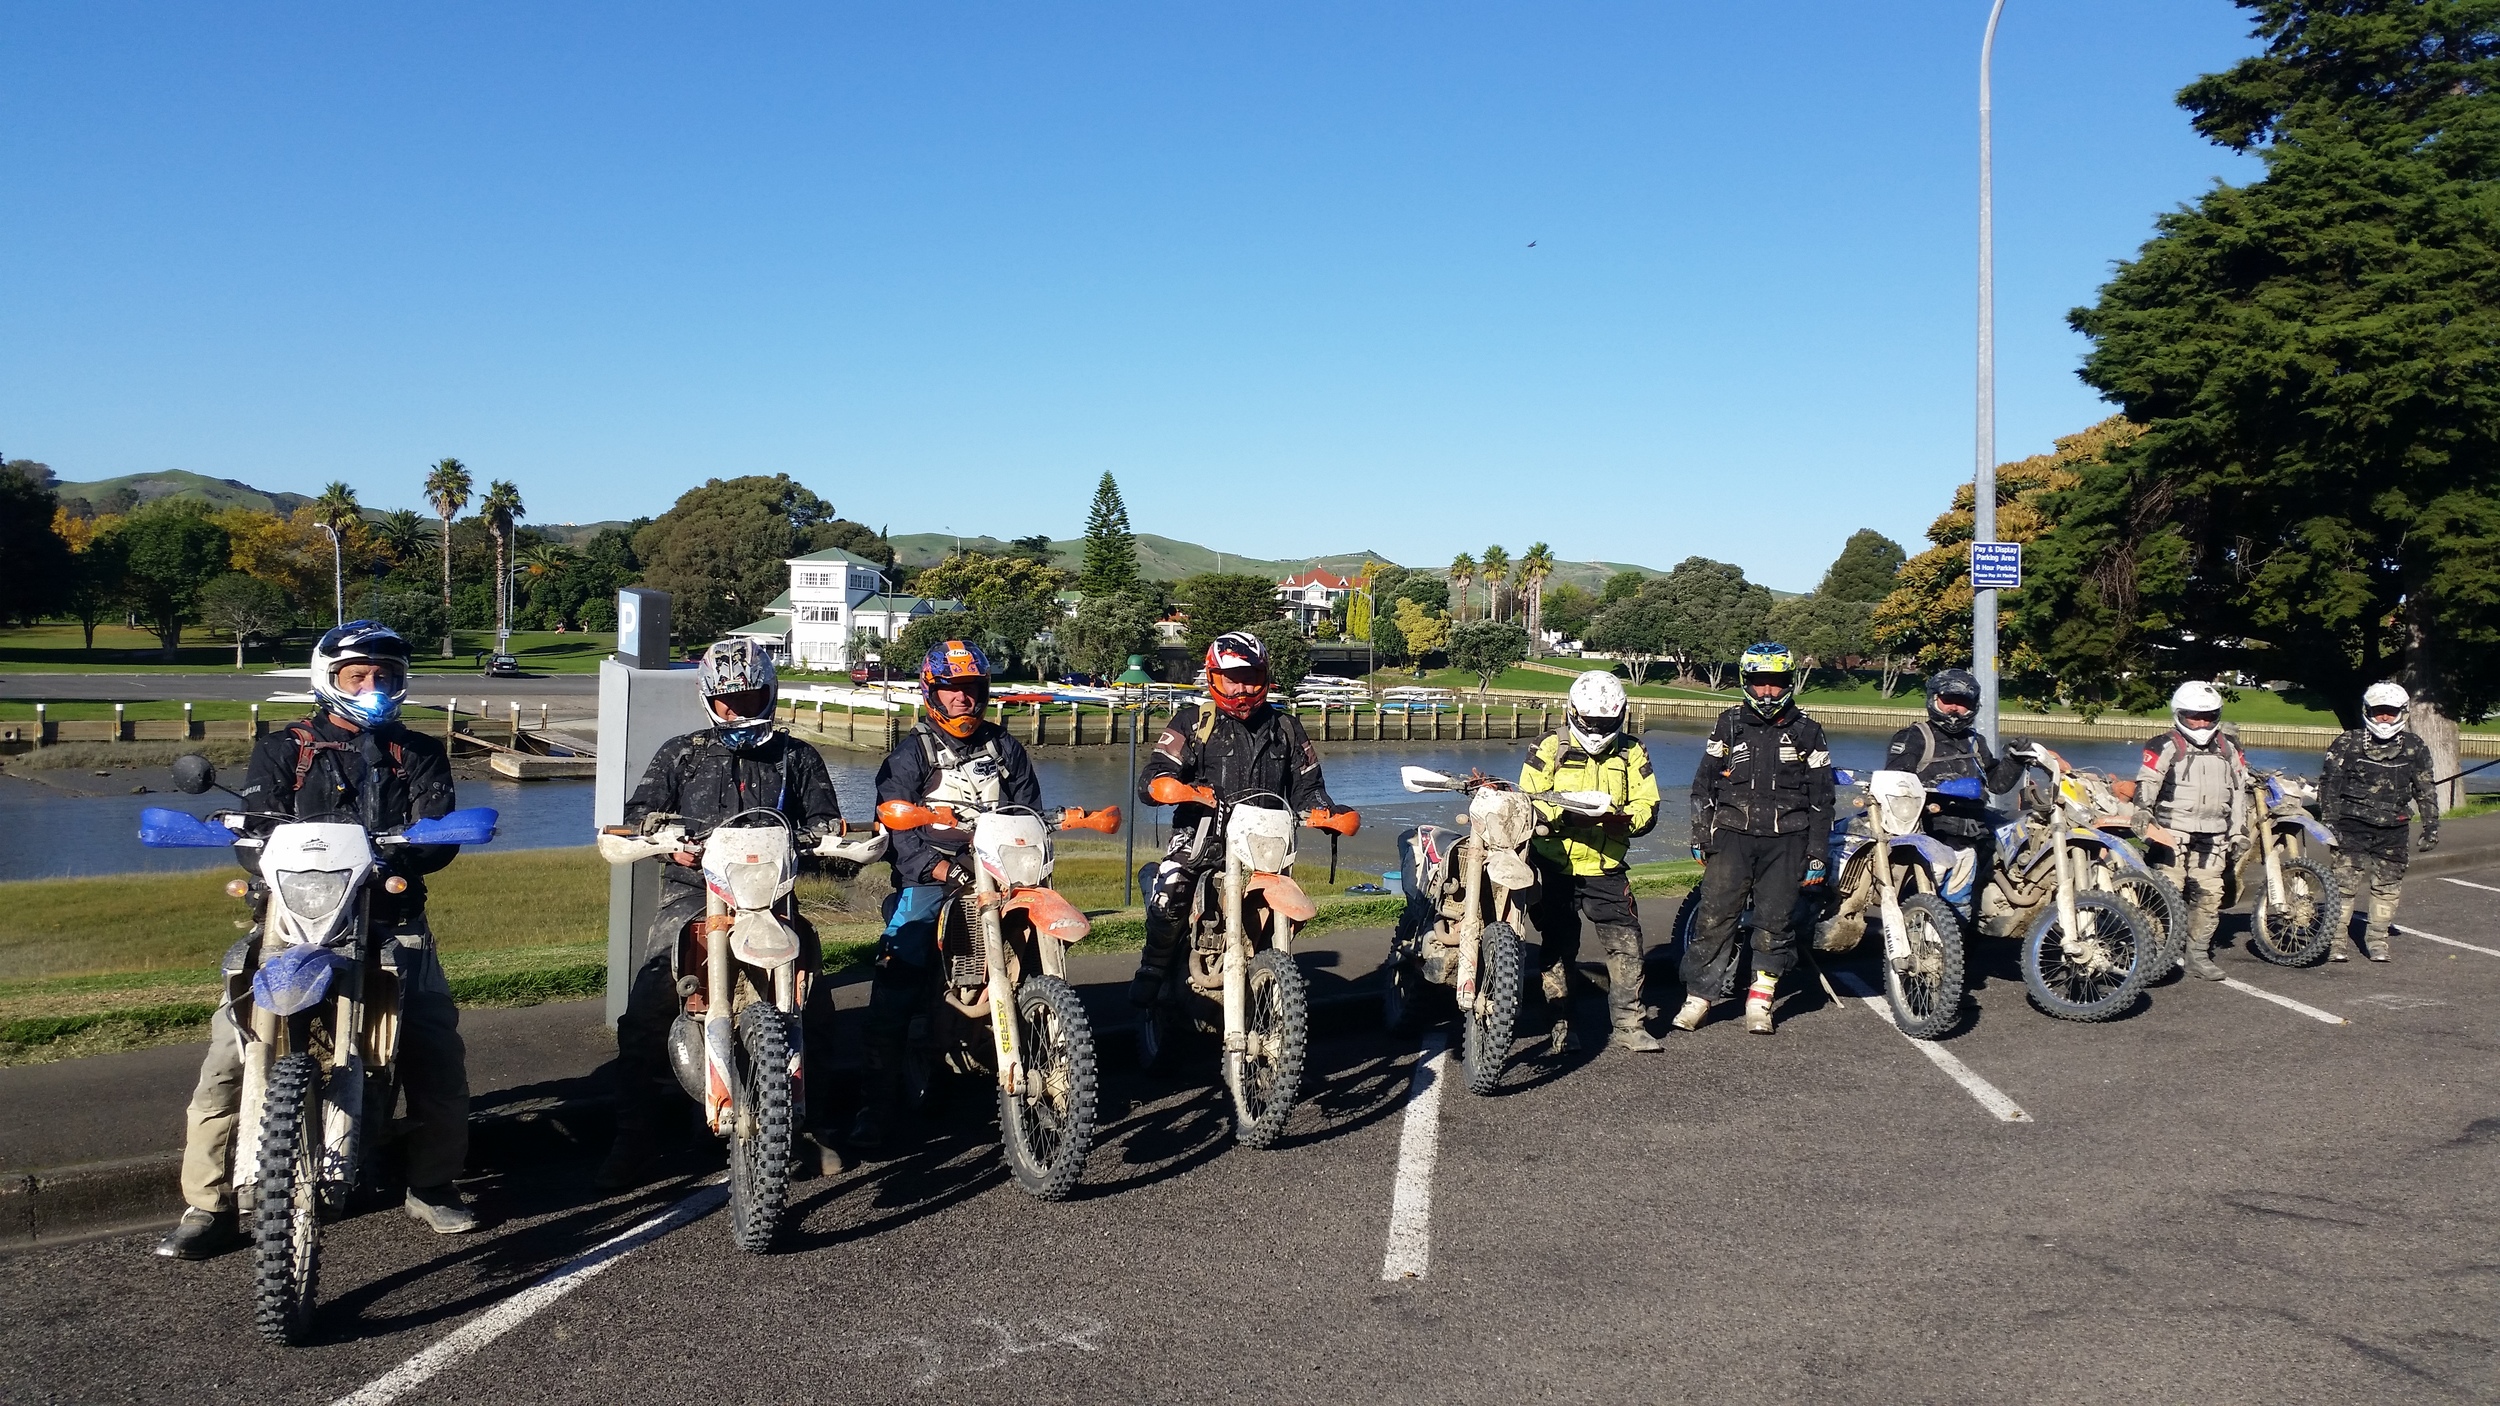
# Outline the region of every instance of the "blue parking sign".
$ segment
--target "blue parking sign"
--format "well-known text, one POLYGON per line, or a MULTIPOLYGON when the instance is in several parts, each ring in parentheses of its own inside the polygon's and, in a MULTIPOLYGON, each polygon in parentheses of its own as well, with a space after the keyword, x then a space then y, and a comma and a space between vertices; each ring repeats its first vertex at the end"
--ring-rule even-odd
POLYGON ((1973 542, 1972 547, 1971 578, 1974 589, 2018 589, 2022 584, 2022 545, 2017 542, 1973 542))

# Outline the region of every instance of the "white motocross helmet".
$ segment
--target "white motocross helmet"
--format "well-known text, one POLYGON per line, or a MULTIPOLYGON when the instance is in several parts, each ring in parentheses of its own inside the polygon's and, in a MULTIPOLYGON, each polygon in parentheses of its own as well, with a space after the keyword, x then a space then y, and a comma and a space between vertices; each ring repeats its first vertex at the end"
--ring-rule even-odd
POLYGON ((2183 683, 2174 691, 2170 703, 2175 728, 2198 747, 2209 745, 2218 731, 2220 714, 2225 704, 2220 691, 2209 682, 2191 680, 2183 683), (2187 720, 2192 714, 2213 719, 2210 723, 2191 726, 2187 720))
POLYGON ((2410 701, 2406 690, 2394 682, 2383 681, 2366 688, 2363 698, 2365 726, 2372 736, 2383 741, 2393 739, 2407 729, 2406 711, 2410 701), (2392 715, 2382 722, 2379 715, 2392 711, 2392 715))
POLYGON ((387 627, 369 619, 344 624, 325 633, 313 648, 310 663, 310 688, 323 708, 360 726, 375 727, 395 721, 406 693, 411 650, 405 639, 387 627), (374 682, 362 692, 348 693, 335 677, 340 669, 355 662, 379 665, 374 682))
POLYGON ((1622 727, 1627 708, 1627 697, 1621 682, 1609 671, 1592 671, 1582 673, 1572 682, 1567 695, 1566 722, 1575 746, 1593 755, 1601 755, 1622 739, 1622 727))

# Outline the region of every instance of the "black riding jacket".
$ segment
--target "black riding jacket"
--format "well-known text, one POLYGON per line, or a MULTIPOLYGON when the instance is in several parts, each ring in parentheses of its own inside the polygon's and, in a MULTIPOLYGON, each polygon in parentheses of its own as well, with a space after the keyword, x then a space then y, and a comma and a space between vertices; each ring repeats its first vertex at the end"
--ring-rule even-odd
MULTIPOLYGON (((395 830, 419 819, 437 818, 455 809, 455 788, 443 742, 393 723, 366 730, 345 724, 325 710, 264 736, 256 743, 240 793, 244 810, 286 814, 305 821, 334 820, 359 823, 375 834, 395 830)), ((408 879, 408 888, 397 896, 375 888, 372 913, 376 922, 400 922, 424 912, 424 875, 445 867, 458 855, 458 845, 395 846, 385 859, 390 872, 408 879)), ((260 850, 237 850, 238 861, 257 875, 260 850)), ((276 822, 258 821, 248 827, 251 834, 266 835, 276 822)))
MULTIPOLYGON (((1186 784, 1209 786, 1225 802, 1262 791, 1284 797, 1291 810, 1337 809, 1327 792, 1319 758, 1299 720, 1271 706, 1260 708, 1245 722, 1203 703, 1183 706, 1161 732, 1140 777, 1138 800, 1153 806, 1149 792, 1155 779, 1171 775, 1186 784)), ((1188 804, 1175 807, 1171 826, 1177 834, 1214 813, 1204 806, 1188 804)))
POLYGON ((2427 743, 2410 729, 2382 742, 2362 727, 2344 732, 2327 749, 2319 790, 2321 818, 2326 824, 2353 823, 2381 828, 2402 827, 2418 812, 2429 832, 2436 832, 2440 808, 2433 780, 2434 761, 2427 743))
POLYGON ((1769 721, 1742 704, 1726 709, 1714 723, 1691 789, 1693 845, 1714 853, 1719 832, 1737 832, 1761 836, 1805 833, 1809 861, 1826 856, 1835 798, 1830 754, 1822 728, 1791 702, 1769 721))
MULTIPOLYGON (((998 763, 1003 804, 1039 811, 1042 805, 1041 790, 1025 747, 995 722, 984 719, 969 738, 958 740, 939 731, 924 719, 890 753, 876 775, 876 794, 879 804, 891 800, 925 801, 938 782, 948 753, 964 759, 988 752, 998 763)), ((935 882, 930 872, 939 860, 959 857, 970 833, 965 829, 938 832, 931 828, 890 832, 888 841, 891 870, 896 887, 935 882)))
POLYGON ((1897 731, 1888 746, 1885 769, 1914 772, 1930 791, 1925 827, 1933 834, 1976 840, 1991 834, 1985 802, 1933 794, 1944 781, 1977 777, 1990 794, 2011 791, 2020 781, 2025 767, 2018 758, 1994 756, 1984 737, 1969 729, 1955 736, 1927 720, 1897 731))
MULTIPOLYGON (((779 811, 801 832, 831 828, 842 816, 827 765, 816 749, 778 730, 760 747, 742 751, 727 746, 715 730, 705 729, 671 739, 659 746, 625 808, 625 822, 637 825, 654 812, 684 816, 692 829, 716 824, 741 811, 758 808, 779 811)), ((700 869, 671 864, 663 870, 670 882, 699 885, 703 882, 700 869)))

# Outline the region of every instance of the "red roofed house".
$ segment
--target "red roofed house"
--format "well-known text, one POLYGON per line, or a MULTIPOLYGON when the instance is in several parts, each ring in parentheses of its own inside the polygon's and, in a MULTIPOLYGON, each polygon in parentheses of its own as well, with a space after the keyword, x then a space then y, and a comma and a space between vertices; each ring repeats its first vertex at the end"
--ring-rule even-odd
POLYGON ((1274 591, 1281 609, 1296 620, 1307 634, 1331 619, 1336 604, 1365 586, 1361 578, 1346 578, 1319 568, 1312 568, 1279 582, 1274 591))

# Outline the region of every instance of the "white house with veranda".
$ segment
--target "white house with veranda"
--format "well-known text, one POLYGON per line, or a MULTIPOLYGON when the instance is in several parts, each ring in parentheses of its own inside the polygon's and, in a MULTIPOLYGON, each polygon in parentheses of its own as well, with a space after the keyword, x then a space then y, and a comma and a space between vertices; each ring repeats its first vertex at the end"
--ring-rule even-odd
POLYGON ((853 641, 863 634, 894 640, 915 618, 956 608, 955 603, 892 594, 878 564, 839 549, 828 549, 788 560, 790 588, 769 604, 767 617, 729 633, 767 645, 779 663, 804 669, 838 671, 853 667, 853 641))

